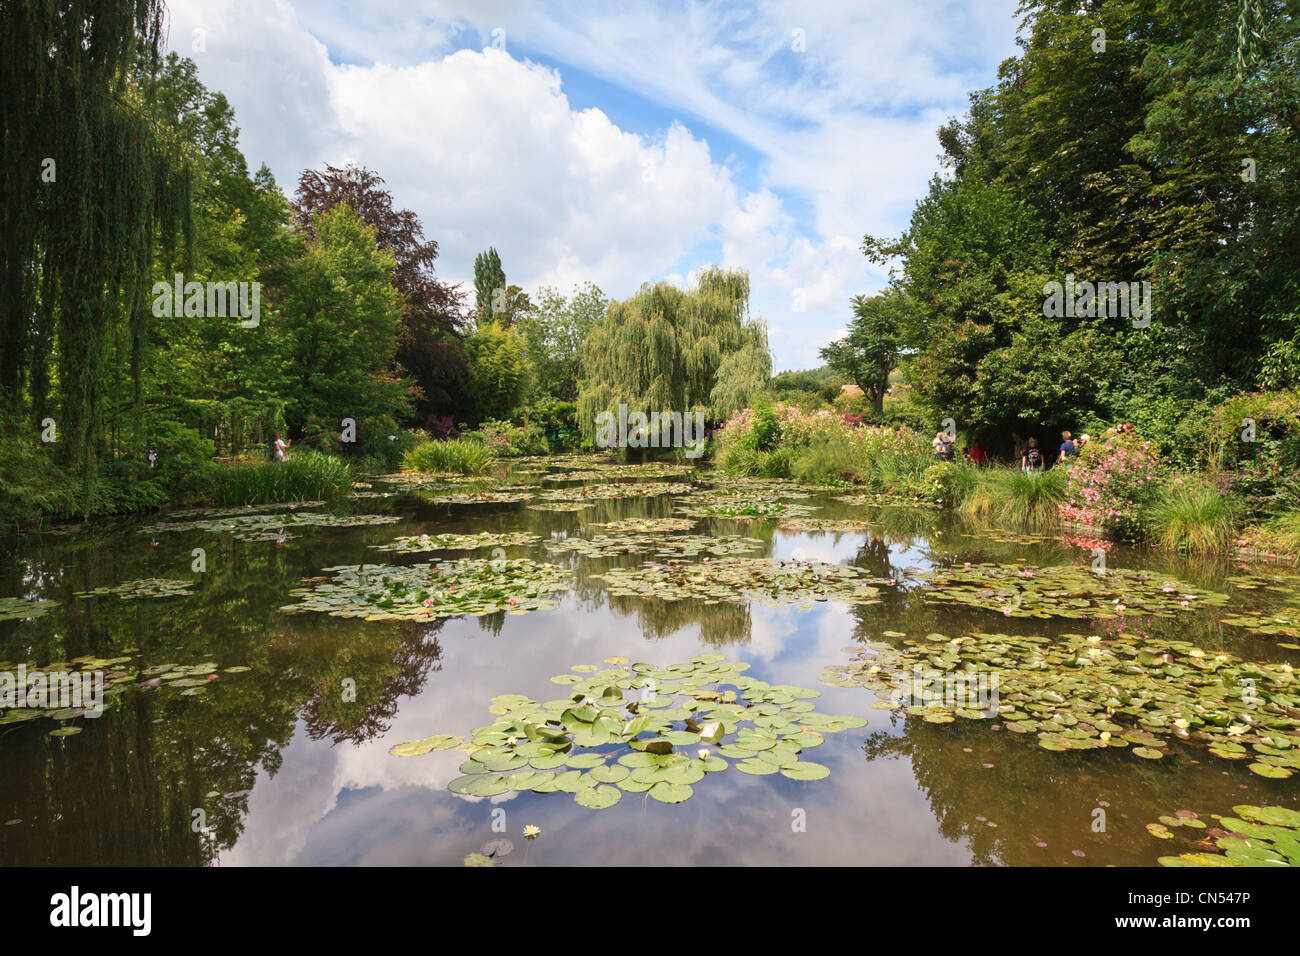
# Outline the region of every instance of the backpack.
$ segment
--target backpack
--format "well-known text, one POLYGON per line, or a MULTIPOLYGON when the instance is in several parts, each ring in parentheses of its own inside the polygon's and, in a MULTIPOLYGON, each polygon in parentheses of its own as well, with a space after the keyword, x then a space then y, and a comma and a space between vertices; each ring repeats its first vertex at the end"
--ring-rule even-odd
POLYGON ((1025 453, 1027 463, 1029 467, 1036 467, 1040 465, 1042 460, 1041 450, 1037 447, 1028 447, 1025 453))

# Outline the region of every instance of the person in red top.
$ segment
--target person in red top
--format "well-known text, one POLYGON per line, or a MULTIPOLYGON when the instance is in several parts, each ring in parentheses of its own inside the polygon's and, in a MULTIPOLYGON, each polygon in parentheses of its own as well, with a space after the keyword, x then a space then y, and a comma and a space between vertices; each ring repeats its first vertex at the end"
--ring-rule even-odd
POLYGON ((988 462, 988 454, 982 443, 976 440, 967 453, 968 458, 977 465, 982 466, 988 462))

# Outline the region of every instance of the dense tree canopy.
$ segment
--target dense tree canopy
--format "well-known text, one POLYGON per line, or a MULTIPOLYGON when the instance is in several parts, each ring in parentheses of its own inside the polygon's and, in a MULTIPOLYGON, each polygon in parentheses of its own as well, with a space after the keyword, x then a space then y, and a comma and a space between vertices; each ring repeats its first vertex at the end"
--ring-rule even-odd
POLYGON ((164 8, 160 0, 104 0, 91 19, 81 5, 51 0, 0 4, 0 35, 5 38, 0 70, 4 94, 0 99, 0 397, 16 423, 23 418, 55 420, 62 462, 78 470, 88 488, 98 457, 108 449, 109 427, 124 409, 129 410, 131 444, 138 448, 143 439, 143 369, 149 312, 144 306, 157 244, 189 229, 191 171, 189 145, 152 123, 149 111, 159 70, 164 8), (126 392, 109 393, 109 384, 125 378, 126 392))
POLYGON ((606 316, 593 325, 583 347, 583 375, 578 398, 580 426, 586 434, 594 434, 597 415, 606 410, 617 416, 619 404, 626 404, 629 412, 703 412, 712 420, 719 420, 765 391, 771 371, 765 324, 748 316, 749 281, 746 272, 708 269, 701 273, 697 290, 685 291, 665 282, 644 285, 635 297, 610 304, 606 316))
POLYGON ((1003 63, 996 86, 973 94, 970 113, 939 130, 950 178, 935 180, 897 243, 866 237, 863 251, 878 262, 896 258, 895 284, 918 304, 921 312, 902 330, 916 357, 908 363, 909 380, 935 413, 978 430, 1127 416, 1158 432, 1174 429, 1169 414, 1197 414, 1197 405, 1258 384, 1263 356, 1273 354, 1275 367, 1285 366, 1300 332, 1300 27, 1294 3, 1266 0, 1229 5, 1159 0, 1027 0, 1018 55, 1003 63), (1069 277, 1078 282, 1152 282, 1152 313, 1146 326, 1112 315, 1044 316, 1044 285, 1069 277))

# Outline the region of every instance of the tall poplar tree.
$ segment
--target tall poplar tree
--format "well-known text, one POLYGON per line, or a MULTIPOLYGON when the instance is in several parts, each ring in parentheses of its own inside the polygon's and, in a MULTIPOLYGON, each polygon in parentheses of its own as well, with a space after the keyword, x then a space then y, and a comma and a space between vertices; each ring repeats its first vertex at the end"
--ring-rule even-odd
POLYGON ((497 290, 507 290, 506 278, 499 255, 493 246, 476 256, 474 267, 474 283, 475 287, 477 320, 479 324, 484 324, 494 319, 493 297, 497 290))

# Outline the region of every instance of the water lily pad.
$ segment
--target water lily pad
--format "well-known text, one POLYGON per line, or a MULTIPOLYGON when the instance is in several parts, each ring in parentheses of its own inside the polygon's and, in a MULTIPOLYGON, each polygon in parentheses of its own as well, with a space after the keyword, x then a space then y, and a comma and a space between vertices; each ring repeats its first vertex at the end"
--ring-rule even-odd
POLYGON ((463 738, 448 734, 436 734, 429 737, 396 745, 389 749, 388 753, 398 756, 418 756, 434 750, 442 750, 449 749, 464 743, 463 738))
POLYGON ((650 796, 660 802, 670 804, 681 803, 693 796, 694 790, 690 785, 665 782, 660 782, 653 785, 648 792, 650 796))
POLYGON ((621 798, 621 792, 618 788, 613 786, 602 785, 579 790, 575 795, 575 801, 582 806, 594 809, 606 809, 618 803, 621 798))
POLYGON ((805 781, 822 779, 830 775, 830 769, 821 764, 807 761, 799 761, 799 762, 785 766, 781 770, 782 775, 792 779, 805 781))

